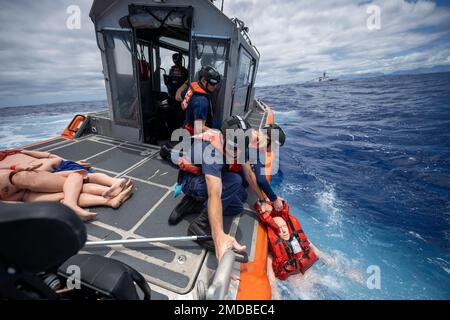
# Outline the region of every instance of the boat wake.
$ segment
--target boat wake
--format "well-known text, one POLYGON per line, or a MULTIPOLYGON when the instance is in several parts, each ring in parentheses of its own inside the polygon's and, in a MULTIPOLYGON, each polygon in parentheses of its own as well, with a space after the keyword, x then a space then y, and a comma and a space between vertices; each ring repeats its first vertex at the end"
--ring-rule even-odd
POLYGON ((366 281, 365 276, 361 270, 357 261, 349 261, 342 252, 334 251, 331 256, 319 250, 319 261, 315 267, 307 271, 304 275, 300 274, 289 277, 286 281, 277 280, 272 285, 274 299, 299 300, 315 300, 319 299, 334 300, 340 300, 344 297, 343 293, 346 291, 349 281, 354 285, 364 286, 366 281))

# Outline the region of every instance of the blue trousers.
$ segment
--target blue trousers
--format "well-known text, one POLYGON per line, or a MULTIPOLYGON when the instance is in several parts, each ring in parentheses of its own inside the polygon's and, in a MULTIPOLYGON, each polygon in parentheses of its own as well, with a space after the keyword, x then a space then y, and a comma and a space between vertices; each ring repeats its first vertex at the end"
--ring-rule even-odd
MULTIPOLYGON (((240 174, 230 172, 222 172, 222 208, 224 216, 236 215, 243 211, 243 204, 247 198, 247 193, 243 185, 243 180, 240 174)), ((183 181, 183 192, 188 195, 200 201, 208 200, 208 195, 205 177, 204 175, 198 176, 194 176, 187 173, 183 181)))

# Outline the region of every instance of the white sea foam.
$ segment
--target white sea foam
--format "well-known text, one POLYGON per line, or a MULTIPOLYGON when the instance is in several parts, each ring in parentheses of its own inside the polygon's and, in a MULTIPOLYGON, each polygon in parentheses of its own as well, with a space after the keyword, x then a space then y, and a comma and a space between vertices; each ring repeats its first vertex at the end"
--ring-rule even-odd
POLYGON ((442 267, 442 269, 450 275, 450 268, 442 267))
POLYGON ((277 116, 277 120, 280 117, 290 118, 291 117, 298 114, 298 111, 296 110, 285 111, 281 111, 273 110, 274 115, 277 116))
POLYGON ((286 281, 277 281, 277 288, 283 297, 292 300, 299 300, 334 299, 340 299, 338 293, 343 287, 341 281, 334 275, 326 274, 322 274, 314 270, 310 270, 303 275, 300 274, 289 277, 286 281))
POLYGON ((65 127, 70 123, 71 116, 63 115, 46 116, 31 115, 16 117, 9 117, 6 119, 0 119, 0 149, 8 149, 25 145, 50 138, 56 137, 62 133, 65 127))
POLYGON ((434 258, 427 258, 428 262, 435 265, 439 267, 443 270, 448 274, 450 274, 450 263, 445 260, 445 259, 438 257, 434 258))
POLYGON ((276 121, 280 124, 283 125, 287 123, 291 123, 292 121, 292 119, 298 118, 298 111, 296 110, 291 110, 289 111, 274 111, 273 110, 276 121))
POLYGON ((300 274, 291 276, 285 281, 276 280, 272 285, 274 292, 274 298, 281 296, 284 298, 293 300, 300 299, 304 300, 321 299, 341 299, 340 294, 345 291, 349 280, 354 283, 364 286, 366 281, 365 276, 361 268, 359 261, 347 258, 343 252, 334 249, 331 255, 320 251, 317 252, 320 260, 309 270, 304 275, 300 274))
POLYGON ((296 195, 298 196, 301 191, 304 190, 304 186, 300 185, 302 184, 292 183, 286 183, 281 186, 281 190, 280 194, 285 195, 283 196, 290 195, 296 195))
POLYGON ((426 242, 426 240, 419 234, 415 232, 411 231, 407 232, 414 237, 418 239, 424 241, 422 242, 426 242))
POLYGON ((340 209, 338 206, 338 202, 336 194, 334 189, 331 185, 326 185, 324 190, 315 194, 316 199, 318 204, 327 214, 328 221, 326 225, 327 227, 332 229, 329 234, 335 237, 343 237, 342 224, 342 214, 340 209))
POLYGON ((36 138, 34 134, 25 134, 27 133, 20 134, 15 132, 11 127, 8 126, 1 129, 4 129, 0 131, 0 149, 8 149, 23 145, 27 143, 28 142, 32 141, 36 138))

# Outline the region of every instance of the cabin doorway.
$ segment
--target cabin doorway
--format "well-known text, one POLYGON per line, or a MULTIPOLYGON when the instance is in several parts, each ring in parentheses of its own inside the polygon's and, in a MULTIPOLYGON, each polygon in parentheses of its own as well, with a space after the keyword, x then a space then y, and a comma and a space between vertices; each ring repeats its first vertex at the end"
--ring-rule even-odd
POLYGON ((177 91, 189 78, 189 73, 192 8, 141 6, 143 5, 130 5, 129 10, 130 14, 125 21, 133 28, 134 45, 136 66, 136 78, 139 102, 142 118, 142 138, 143 142, 155 145, 161 145, 170 140, 173 131, 183 126, 185 115, 180 102, 176 101, 175 96, 177 91))
POLYGON ((189 50, 188 52, 189 42, 176 41, 184 47, 173 47, 165 43, 174 42, 174 38, 162 37, 157 41, 148 41, 142 38, 137 38, 138 52, 138 79, 140 95, 140 102, 143 120, 143 124, 144 142, 157 145, 161 144, 170 139, 172 132, 176 129, 182 127, 184 121, 185 115, 180 103, 175 99, 177 90, 189 79, 189 50))

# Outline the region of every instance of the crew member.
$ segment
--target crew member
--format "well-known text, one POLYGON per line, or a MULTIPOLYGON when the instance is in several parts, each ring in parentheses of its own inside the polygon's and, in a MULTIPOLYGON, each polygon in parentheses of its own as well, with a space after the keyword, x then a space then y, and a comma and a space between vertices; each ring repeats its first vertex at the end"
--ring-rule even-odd
MULTIPOLYGON (((246 200, 247 194, 243 184, 243 176, 259 199, 265 198, 257 183, 250 165, 245 156, 248 151, 249 144, 239 145, 231 131, 237 134, 245 134, 245 131, 251 130, 250 125, 242 118, 237 116, 224 122, 220 132, 216 130, 210 130, 193 137, 196 142, 200 140, 201 148, 193 147, 192 163, 194 163, 196 152, 201 152, 202 156, 209 155, 210 159, 202 158, 202 163, 197 165, 198 173, 185 172, 182 181, 183 193, 197 200, 207 200, 207 204, 200 214, 189 226, 188 235, 212 235, 214 243, 202 241, 202 245, 211 250, 215 250, 218 260, 220 260, 225 251, 231 247, 241 251, 246 249, 233 238, 223 231, 222 215, 235 215, 243 212, 243 204, 246 200)), ((262 204, 266 211, 272 208, 266 204, 262 204)))
POLYGON ((174 53, 172 59, 174 64, 169 71, 167 87, 168 87, 168 93, 170 97, 175 99, 177 89, 185 83, 188 79, 188 71, 183 65, 183 57, 181 53, 174 53))
POLYGON ((204 132, 213 127, 213 111, 210 94, 216 91, 221 81, 221 75, 217 70, 210 66, 201 68, 198 82, 194 82, 189 85, 186 83, 178 89, 176 96, 176 100, 180 102, 182 109, 186 111, 185 121, 184 126, 191 134, 204 132))
POLYGON ((271 166, 267 165, 269 161, 275 162, 277 159, 273 158, 269 159, 275 150, 274 149, 276 145, 280 147, 284 145, 286 138, 285 134, 281 127, 277 124, 268 124, 261 129, 257 136, 257 141, 252 143, 254 148, 258 147, 259 149, 257 154, 258 158, 252 166, 258 184, 265 194, 267 196, 258 200, 261 202, 267 202, 267 198, 274 208, 278 211, 282 210, 283 206, 283 199, 276 194, 272 188, 267 178, 268 172, 271 176, 274 173, 266 171, 268 167, 276 167, 273 162, 271 166))

